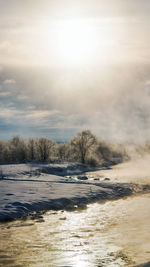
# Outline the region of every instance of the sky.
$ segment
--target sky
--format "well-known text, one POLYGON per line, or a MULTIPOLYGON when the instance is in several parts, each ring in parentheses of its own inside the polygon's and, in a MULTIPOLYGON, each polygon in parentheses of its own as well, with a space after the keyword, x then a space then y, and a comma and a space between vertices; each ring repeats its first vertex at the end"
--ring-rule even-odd
POLYGON ((150 1, 144 0, 89 0, 85 1, 61 0, 0 0, 0 131, 0 139, 6 140, 17 134, 25 138, 43 136, 59 141, 65 141, 70 139, 78 132, 84 129, 89 129, 102 138, 120 142, 125 141, 144 141, 149 139, 150 133, 150 38, 149 30, 150 24, 150 1))

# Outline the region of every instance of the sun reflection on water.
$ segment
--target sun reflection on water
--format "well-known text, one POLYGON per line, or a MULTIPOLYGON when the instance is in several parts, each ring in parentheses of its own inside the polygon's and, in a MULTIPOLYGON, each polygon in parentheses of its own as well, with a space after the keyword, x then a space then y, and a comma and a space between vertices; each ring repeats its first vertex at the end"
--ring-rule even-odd
POLYGON ((30 267, 45 267, 49 266, 54 267, 89 267, 110 266, 108 267, 126 266, 130 267, 140 263, 148 261, 148 252, 150 249, 150 240, 147 236, 149 228, 149 218, 150 204, 148 205, 150 195, 136 197, 99 204, 93 204, 88 206, 86 210, 73 212, 62 211, 56 212, 48 212, 44 217, 44 222, 39 219, 35 221, 28 220, 24 222, 9 223, 1 226, 0 238, 1 242, 0 247, 0 266, 9 266, 13 267, 17 266, 30 267))

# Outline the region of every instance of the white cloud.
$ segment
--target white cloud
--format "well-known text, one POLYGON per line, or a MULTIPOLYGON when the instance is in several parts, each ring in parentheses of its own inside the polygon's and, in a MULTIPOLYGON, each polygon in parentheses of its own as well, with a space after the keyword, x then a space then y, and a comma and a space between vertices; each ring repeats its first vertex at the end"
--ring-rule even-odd
POLYGON ((29 112, 26 116, 27 119, 41 119, 46 118, 51 115, 51 112, 47 110, 34 110, 33 112, 32 110, 30 114, 29 112))
POLYGON ((7 79, 2 83, 7 84, 16 84, 16 81, 13 79, 7 79))
POLYGON ((15 117, 13 116, 16 116, 18 112, 16 109, 12 108, 0 108, 0 118, 3 119, 11 119, 15 117))
POLYGON ((5 97, 10 95, 11 93, 7 91, 5 92, 0 91, 0 97, 5 97))
POLYGON ((22 95, 18 95, 17 98, 18 100, 25 101, 29 99, 28 96, 22 95))

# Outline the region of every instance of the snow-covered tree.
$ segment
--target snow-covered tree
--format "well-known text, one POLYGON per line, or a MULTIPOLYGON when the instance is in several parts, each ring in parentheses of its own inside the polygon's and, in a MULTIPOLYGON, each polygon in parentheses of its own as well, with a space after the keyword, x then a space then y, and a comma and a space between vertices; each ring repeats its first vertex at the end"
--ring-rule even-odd
POLYGON ((21 137, 17 135, 18 136, 14 136, 9 142, 10 157, 13 162, 22 162, 26 161, 26 154, 27 150, 26 143, 21 137))
POLYGON ((71 141, 71 145, 73 152, 80 162, 84 164, 85 163, 88 156, 88 154, 91 150, 96 144, 96 139, 95 135, 92 134, 91 131, 87 130, 85 130, 77 134, 77 136, 73 139, 71 141))
POLYGON ((51 149, 53 146, 53 142, 50 140, 46 138, 42 137, 41 138, 37 138, 36 141, 36 148, 37 158, 41 161, 47 161, 49 158, 51 149))
POLYGON ((29 138, 28 142, 27 143, 27 150, 28 160, 31 161, 35 160, 36 158, 35 142, 36 141, 32 138, 29 138))

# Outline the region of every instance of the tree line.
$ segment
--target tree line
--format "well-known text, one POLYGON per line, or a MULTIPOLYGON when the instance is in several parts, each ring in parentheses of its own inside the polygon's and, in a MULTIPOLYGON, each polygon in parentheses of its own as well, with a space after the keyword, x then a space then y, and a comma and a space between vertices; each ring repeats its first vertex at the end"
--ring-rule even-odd
POLYGON ((74 161, 93 166, 104 166, 121 162, 128 158, 126 151, 122 145, 117 145, 111 144, 96 137, 90 130, 85 130, 80 132, 71 140, 65 143, 61 143, 59 144, 49 139, 44 137, 34 138, 30 138, 26 140, 17 135, 13 137, 7 141, 0 141, 0 164, 13 163, 38 162, 72 162, 74 161))

